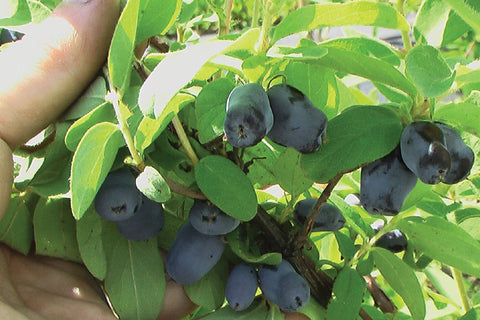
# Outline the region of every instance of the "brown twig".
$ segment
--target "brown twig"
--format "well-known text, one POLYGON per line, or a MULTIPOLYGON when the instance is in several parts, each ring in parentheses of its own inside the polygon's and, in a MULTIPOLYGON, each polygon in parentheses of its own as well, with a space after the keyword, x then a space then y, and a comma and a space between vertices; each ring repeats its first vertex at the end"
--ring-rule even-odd
POLYGON ((193 190, 186 187, 182 185, 177 182, 165 177, 164 178, 171 191, 178 194, 187 196, 193 199, 207 199, 205 195, 202 192, 193 190))
POLYGON ((381 288, 379 288, 375 280, 372 276, 368 275, 369 276, 365 276, 366 283, 367 285, 367 289, 370 293, 375 302, 375 305, 384 313, 396 313, 396 307, 390 299, 384 292, 381 288))
POLYGON ((316 270, 314 262, 304 256, 301 248, 296 248, 295 252, 291 252, 291 248, 289 245, 289 236, 281 228, 281 227, 274 218, 267 213, 263 208, 259 207, 254 221, 259 224, 265 235, 265 239, 270 247, 270 250, 281 252, 292 265, 305 279, 309 284, 312 296, 322 305, 326 307, 330 299, 333 285, 333 281, 327 274, 320 270, 316 270))
POLYGON ((308 216, 304 227, 303 234, 307 238, 313 227, 316 218, 320 212, 322 208, 327 201, 331 194, 333 190, 343 176, 343 173, 340 173, 330 180, 315 204, 308 216))
POLYGON ((168 52, 170 48, 168 44, 159 37, 158 36, 154 36, 150 38, 149 39, 149 45, 154 48, 160 53, 166 53, 168 52))

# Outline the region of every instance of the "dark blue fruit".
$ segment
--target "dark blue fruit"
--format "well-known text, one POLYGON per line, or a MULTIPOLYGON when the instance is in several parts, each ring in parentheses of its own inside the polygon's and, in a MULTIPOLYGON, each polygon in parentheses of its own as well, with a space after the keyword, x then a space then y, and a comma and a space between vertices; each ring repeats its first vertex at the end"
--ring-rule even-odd
POLYGON ((361 169, 360 202, 369 213, 374 214, 395 215, 399 213, 402 207, 404 201, 416 184, 417 178, 415 174, 407 168, 402 159, 400 149, 398 146, 389 154, 368 164, 361 169))
POLYGON ((282 311, 289 312, 297 311, 306 305, 310 297, 310 289, 305 279, 298 274, 288 261, 282 259, 281 263, 277 265, 261 265, 258 269, 258 277, 261 289, 266 298, 277 305, 282 311))
MULTIPOLYGON (((405 250, 408 244, 405 236, 399 229, 395 229, 389 232, 388 232, 383 235, 375 242, 375 246, 383 248, 395 253, 405 250)), ((377 234, 384 226, 384 220, 378 220, 370 225, 377 234)))
POLYGON ((274 124, 267 137, 276 143, 287 147, 291 147, 302 153, 311 153, 317 150, 321 145, 326 132, 327 122, 327 117, 320 109, 316 108, 304 94, 292 86, 285 84, 279 84, 268 89, 267 93, 274 118, 274 124))
POLYGON ((235 88, 231 91, 226 103, 226 113, 224 121, 224 131, 228 141, 233 147, 242 148, 252 146, 260 142, 270 130, 273 125, 273 115, 267 95, 263 87, 256 83, 250 83, 235 88))
POLYGON ((136 186, 136 178, 132 172, 128 169, 123 167, 121 168, 116 170, 109 173, 102 184, 102 187, 106 187, 120 185, 136 186))
POLYGON ((375 246, 384 248, 394 253, 397 253, 405 250, 408 244, 406 237, 400 230, 396 229, 388 232, 383 235, 375 242, 375 246))
POLYGON ((166 265, 166 270, 169 276, 176 282, 182 285, 191 285, 198 281, 214 267, 221 257, 225 247, 225 244, 221 236, 206 235, 199 232, 188 221, 178 232, 172 246, 167 254, 166 265))
POLYGON ((226 234, 234 230, 240 223, 240 221, 226 214, 214 205, 207 201, 201 200, 195 200, 194 204, 191 209, 189 215, 189 219, 192 226, 200 232, 209 235, 221 235, 226 234))
POLYGON ((19 40, 21 37, 22 39, 23 34, 18 32, 9 30, 4 28, 2 28, 0 32, 0 46, 6 43, 7 43, 19 40))
POLYGON ((110 221, 120 221, 128 219, 134 215, 140 208, 142 203, 142 195, 135 185, 135 179, 132 174, 127 171, 120 170, 107 175, 104 182, 97 193, 94 202, 95 208, 98 214, 103 218, 110 221))
MULTIPOLYGON (((344 217, 339 209, 333 205, 329 203, 325 203, 316 218, 313 225, 312 231, 337 231, 341 229, 344 225, 346 221, 344 217)), ((294 212, 295 218, 300 224, 304 224, 310 212, 318 199, 311 198, 301 200, 295 205, 294 212)))
POLYGON ((143 202, 141 207, 135 215, 128 219, 121 221, 117 221, 117 227, 122 236, 129 240, 136 241, 140 241, 147 240, 157 235, 162 229, 164 225, 164 210, 161 204, 151 200, 144 196, 142 196, 143 202))
POLYGON ((254 300, 258 284, 257 276, 255 268, 251 265, 244 263, 240 263, 233 268, 227 280, 225 291, 225 295, 230 307, 236 311, 242 311, 249 307, 254 300))
POLYGON ((471 148, 465 144, 460 135, 456 130, 447 125, 440 123, 435 123, 444 134, 446 141, 446 146, 450 154, 451 160, 451 167, 442 181, 447 184, 454 184, 462 181, 467 178, 473 165, 475 156, 471 148))
POLYGON ((433 123, 425 121, 418 121, 409 124, 402 132, 400 145, 401 149, 402 158, 406 166, 423 182, 427 184, 436 184, 442 181, 445 177, 451 166, 451 158, 446 146, 446 140, 443 133, 438 126, 433 123))
POLYGON ((310 296, 310 289, 308 284, 304 278, 295 272, 291 272, 282 277, 280 281, 280 286, 282 289, 278 296, 278 300, 276 303, 281 310, 287 312, 293 312, 297 311, 303 307, 308 303, 310 296))
POLYGON ((258 278, 261 289, 266 298, 275 303, 278 301, 278 296, 282 289, 280 285, 280 280, 286 275, 290 273, 295 272, 295 270, 287 260, 282 259, 281 263, 277 265, 269 265, 263 264, 258 267, 258 278))

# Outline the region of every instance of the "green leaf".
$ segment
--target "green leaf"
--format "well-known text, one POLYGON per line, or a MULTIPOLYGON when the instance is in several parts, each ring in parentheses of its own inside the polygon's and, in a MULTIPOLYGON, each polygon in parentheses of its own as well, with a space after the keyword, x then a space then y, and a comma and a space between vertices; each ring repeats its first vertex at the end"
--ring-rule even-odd
POLYGON ((177 23, 181 24, 185 24, 189 22, 193 17, 194 13, 195 14, 198 7, 198 0, 183 0, 182 3, 181 9, 177 20, 177 23))
POLYGON ((218 137, 223 135, 223 123, 225 116, 225 106, 228 96, 235 86, 231 81, 225 78, 219 78, 207 84, 200 92, 195 102, 195 109, 199 134, 199 139, 200 143, 206 143, 218 137))
POLYGON ((471 27, 453 10, 451 10, 447 22, 446 28, 444 32, 442 45, 440 46, 445 46, 453 42, 459 38, 463 35, 471 30, 471 27))
POLYGON ((429 257, 438 261, 454 267, 468 274, 478 277, 480 276, 480 243, 460 227, 441 218, 434 216, 425 219, 404 219, 400 221, 398 226, 401 231, 407 234, 409 241, 416 249, 422 252, 429 257))
POLYGON ((428 45, 417 45, 411 50, 409 52, 406 57, 406 73, 418 87, 422 94, 427 97, 436 97, 448 91, 452 85, 455 78, 456 72, 451 70, 445 60, 441 55, 440 51, 433 47, 428 45))
POLYGON ((461 306, 462 304, 459 291, 455 281, 452 277, 436 266, 437 265, 429 264, 423 271, 430 281, 434 287, 436 291, 451 301, 450 303, 456 304, 457 306, 461 306))
POLYGON ((399 71, 391 64, 383 60, 372 57, 367 55, 342 48, 331 46, 333 47, 328 47, 328 54, 325 56, 319 59, 318 63, 335 70, 355 75, 396 88, 406 93, 412 97, 416 96, 417 90, 413 84, 399 71))
POLYGON ((107 93, 106 83, 104 77, 98 77, 87 89, 83 95, 71 106, 69 108, 63 117, 66 120, 75 120, 82 117, 97 107, 101 105, 105 102, 105 97, 107 93))
POLYGON ((166 284, 163 262, 155 240, 138 242, 128 241, 122 238, 119 233, 111 239, 116 242, 112 246, 112 251, 108 256, 108 267, 105 282, 105 288, 115 311, 121 319, 144 320, 156 319, 162 307, 166 284))
POLYGON ((31 14, 26 0, 4 0, 0 2, 0 26, 9 26, 22 25, 27 23, 31 21, 31 14))
POLYGON ((10 199, 9 205, 5 214, 0 221, 0 242, 4 243, 16 250, 26 255, 28 254, 31 248, 34 236, 32 217, 33 216, 26 204, 24 197, 15 197, 10 199))
POLYGON ((128 1, 120 17, 113 35, 108 55, 108 69, 110 79, 113 85, 119 92, 122 97, 129 84, 135 45, 140 7, 140 1, 128 1))
POLYGON ((56 123, 55 130, 55 140, 44 150, 44 160, 40 169, 35 175, 29 185, 29 187, 33 188, 38 194, 46 197, 69 193, 69 184, 70 166, 72 155, 66 147, 64 142, 66 133, 69 127, 69 123, 67 122, 56 123))
POLYGON ((355 245, 352 239, 347 235, 339 231, 335 231, 337 232, 334 232, 339 248, 340 253, 341 253, 343 258, 347 261, 354 257, 356 250, 355 245))
POLYGON ((478 227, 480 224, 480 217, 476 216, 478 217, 474 217, 468 218, 463 221, 459 224, 459 226, 472 236, 472 237, 478 241, 480 241, 480 231, 478 227))
POLYGON ((204 320, 242 320, 263 319, 267 319, 269 309, 264 302, 258 302, 254 301, 250 307, 242 311, 237 311, 233 310, 230 306, 226 306, 202 318, 204 320))
POLYGON ((286 148, 284 152, 279 157, 275 165, 274 170, 275 177, 282 188, 293 196, 297 196, 308 190, 313 185, 313 181, 305 176, 305 174, 300 166, 301 154, 291 148, 286 148))
POLYGON ((343 4, 334 3, 324 4, 308 5, 296 10, 290 14, 278 24, 274 31, 272 41, 273 43, 286 36, 300 32, 313 30, 322 27, 352 25, 367 25, 402 30, 407 32, 410 28, 408 22, 390 5, 383 3, 378 3, 366 1, 356 1, 343 4))
POLYGON ((365 222, 361 215, 350 205, 341 197, 335 193, 332 193, 329 199, 342 213, 346 220, 346 224, 358 233, 364 237, 366 237, 371 229, 369 225, 365 223, 365 222))
POLYGON ((154 119, 147 117, 142 118, 135 134, 135 145, 138 151, 142 153, 152 144, 165 129, 176 114, 185 106, 192 102, 194 99, 193 95, 179 93, 170 100, 161 116, 156 119, 154 119))
POLYGON ((245 59, 242 64, 242 69, 244 73, 251 82, 255 82, 260 83, 263 79, 268 71, 270 71, 270 67, 280 59, 268 57, 264 55, 254 55, 245 59))
POLYGON ((254 146, 245 149, 244 159, 246 163, 250 164, 248 167, 248 173, 247 175, 253 184, 257 183, 263 186, 275 184, 276 183, 276 179, 273 172, 273 169, 279 155, 279 151, 275 150, 272 146, 263 141, 254 146))
POLYGON ((449 14, 450 16, 451 8, 445 1, 427 0, 423 2, 423 3, 417 15, 414 27, 417 34, 418 32, 417 40, 420 40, 421 37, 425 38, 430 45, 437 47, 442 44, 445 30, 447 25, 449 14))
POLYGON ((37 254, 56 257, 68 260, 81 261, 80 254, 78 248, 76 236, 76 226, 70 210, 70 203, 68 199, 64 198, 51 198, 49 199, 41 199, 38 203, 35 210, 33 219, 35 234, 35 245, 37 254))
POLYGON ((274 47, 278 50, 274 53, 269 53, 269 55, 286 59, 290 59, 303 62, 309 63, 316 63, 317 59, 322 57, 327 54, 328 50, 324 47, 318 46, 301 46, 293 48, 289 47, 274 47))
POLYGON ((172 26, 180 12, 182 4, 182 0, 142 0, 139 20, 136 35, 136 44, 154 35, 163 35, 172 26))
POLYGON ((242 221, 249 221, 256 215, 257 209, 257 200, 255 191, 250 181, 244 173, 231 161, 221 156, 213 155, 201 159, 195 168, 195 178, 200 189, 206 196, 209 200, 227 214, 242 221))
POLYGON ((474 308, 473 308, 463 315, 459 320, 475 320, 480 319, 480 307, 476 307, 474 308))
POLYGON ((410 311, 413 319, 421 320, 425 318, 426 312, 426 308, 422 290, 414 271, 408 265, 395 255, 386 249, 376 247, 371 250, 376 265, 382 275, 391 287, 400 295, 410 311))
POLYGON ((75 151, 80 141, 86 132, 93 126, 98 123, 103 122, 112 122, 116 120, 114 111, 112 106, 109 102, 105 102, 100 105, 73 123, 70 127, 66 134, 65 139, 65 144, 70 151, 75 151))
POLYGON ((302 155, 302 165, 308 177, 319 183, 326 183, 339 173, 352 170, 364 164, 382 157, 395 148, 399 141, 402 129, 401 121, 396 114, 389 109, 379 106, 355 106, 347 109, 328 123, 325 142, 316 153, 302 155))
POLYGON ((193 45, 183 50, 170 53, 158 64, 144 83, 140 91, 140 95, 138 101, 140 108, 144 115, 157 118, 160 116, 170 100, 174 97, 176 93, 186 85, 195 75, 206 62, 214 56, 220 53, 230 46, 233 42, 225 40, 212 40, 193 45))
POLYGON ((251 42, 253 38, 258 37, 258 29, 253 29, 248 31, 234 41, 226 40, 209 40, 190 46, 183 50, 169 53, 166 56, 155 68, 144 83, 140 91, 138 103, 143 114, 150 117, 158 118, 163 112, 168 103, 177 93, 181 89, 191 81, 194 77, 207 62, 214 57, 220 54, 243 49, 248 49, 252 48, 255 42, 251 42))
POLYGON ((475 8, 467 1, 463 0, 445 0, 445 2, 449 4, 465 22, 466 22, 474 29, 476 33, 480 33, 480 11, 475 8))
POLYGON ((341 48, 356 53, 360 53, 364 55, 373 57, 384 61, 392 65, 396 66, 400 66, 400 59, 398 55, 393 48, 386 43, 382 42, 378 40, 364 37, 353 37, 349 38, 339 38, 330 40, 322 43, 327 48, 332 47, 341 48))
POLYGON ((93 206, 90 207, 80 220, 77 221, 76 230, 77 241, 80 254, 82 261, 92 275, 100 280, 104 280, 107 272, 107 258, 104 250, 102 232, 103 234, 103 224, 110 223, 104 220, 98 215, 93 206))
POLYGON ((242 228, 240 227, 229 233, 226 237, 228 244, 233 252, 244 261, 251 263, 260 263, 265 264, 276 265, 280 263, 282 258, 281 253, 275 252, 260 254, 260 253, 257 247, 251 244, 244 232, 242 234, 242 228))
POLYGON ((80 219, 93 201, 96 194, 114 162, 117 152, 123 141, 121 133, 118 127, 111 123, 106 122, 102 122, 90 128, 82 138, 76 150, 72 161, 71 174, 71 190, 72 196, 71 203, 73 214, 76 219, 80 219))
POLYGON ((291 61, 286 67, 284 73, 288 84, 299 90, 308 97, 312 104, 324 112, 327 116, 327 118, 331 118, 337 114, 338 96, 335 73, 332 69, 318 64, 309 64, 296 61, 291 61))
POLYGON ((440 105, 436 107, 433 116, 434 120, 448 124, 466 131, 479 137, 480 137, 480 106, 472 103, 466 102, 461 102, 457 103, 452 103, 444 105, 440 105))
POLYGON ((327 319, 338 320, 353 320, 357 319, 366 287, 365 280, 360 276, 356 270, 348 268, 340 271, 333 285, 333 293, 334 297, 329 303, 327 311, 327 319))
POLYGON ((139 190, 148 198, 154 201, 159 202, 164 202, 170 199, 171 195, 170 189, 168 185, 162 175, 154 168, 150 166, 146 166, 142 173, 139 174, 136 179, 136 185, 139 190))
POLYGON ((229 275, 228 264, 225 259, 221 259, 209 272, 193 285, 187 286, 186 285, 185 290, 189 298, 196 304, 209 310, 217 309, 222 306, 225 300, 225 288, 228 276, 229 275))

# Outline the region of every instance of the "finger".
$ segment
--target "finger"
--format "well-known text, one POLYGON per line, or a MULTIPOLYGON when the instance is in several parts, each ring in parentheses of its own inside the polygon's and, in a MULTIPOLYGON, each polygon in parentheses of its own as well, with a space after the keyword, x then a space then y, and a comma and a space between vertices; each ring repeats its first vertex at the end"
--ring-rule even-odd
MULTIPOLYGON (((13 178, 13 160, 11 150, 9 145, 4 141, 0 139, 0 180, 1 178, 0 187, 0 220, 2 219, 7 210, 9 203, 12 190, 13 178)), ((2 118, 0 115, 0 119, 2 118)))
POLYGON ((90 275, 80 266, 76 264, 51 258, 45 258, 26 256, 12 251, 8 260, 9 274, 14 288, 26 308, 33 310, 47 319, 106 319, 113 320, 116 319, 103 298, 92 285, 95 285, 90 275))
POLYGON ((47 319, 78 320, 88 319, 103 320, 115 320, 116 318, 112 312, 109 309, 88 301, 71 299, 45 290, 25 285, 19 285, 17 288, 21 293, 27 307, 38 312, 39 314, 47 319))
POLYGON ((163 305, 161 312, 159 315, 158 320, 177 320, 182 319, 195 310, 197 306, 189 299, 184 290, 183 287, 171 280, 167 282, 167 283, 163 305))
POLYGON ((92 282, 92 278, 85 269, 76 264, 51 258, 41 258, 34 256, 25 256, 13 251, 10 262, 11 276, 12 283, 16 286, 22 285, 28 287, 32 287, 61 296, 72 299, 76 299, 95 303, 99 303, 107 307, 96 288, 96 283, 92 282), (51 264, 47 261, 52 260, 51 264))
POLYGON ((105 61, 113 31, 119 14, 119 0, 70 0, 66 3, 60 4, 50 17, 37 26, 21 40, 14 43, 0 53, 0 111, 0 137, 13 149, 28 140, 57 118, 60 113, 74 101, 90 82, 105 61))

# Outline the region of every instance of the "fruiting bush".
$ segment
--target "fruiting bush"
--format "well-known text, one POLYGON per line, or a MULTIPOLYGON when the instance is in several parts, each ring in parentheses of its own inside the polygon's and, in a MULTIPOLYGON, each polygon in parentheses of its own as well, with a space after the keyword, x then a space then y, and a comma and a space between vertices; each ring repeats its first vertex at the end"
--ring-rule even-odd
MULTIPOLYGON (((251 14, 243 21, 231 21, 231 0, 219 5, 218 1, 126 0, 110 48, 107 64, 97 79, 63 116, 43 132, 43 143, 20 147, 15 153, 15 177, 9 209, 0 224, 0 241, 26 254, 34 247, 36 253, 81 262, 101 284, 120 319, 155 319, 162 307, 168 277, 183 285, 189 298, 200 307, 186 319, 284 319, 287 311, 301 312, 312 320, 385 319, 473 319, 480 309, 480 296, 476 293, 480 267, 480 173, 477 159, 480 151, 479 2, 472 0, 315 1, 253 0, 248 10, 233 8, 239 18, 251 14), (248 288, 243 291, 235 275, 237 266, 248 265, 248 288), (359 193, 360 203, 352 203, 346 196, 359 193), (381 218, 385 225, 376 231, 371 224, 381 218), (199 30, 216 30, 214 37, 206 37, 199 30), (205 6, 217 15, 200 15, 205 6), (367 26, 367 33, 351 26, 367 26), (250 270, 258 270, 258 284, 250 270)), ((57 1, 40 0, 38 6, 19 0, 18 14, 0 19, 0 26, 11 30, 46 16, 57 1)))

